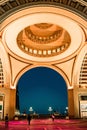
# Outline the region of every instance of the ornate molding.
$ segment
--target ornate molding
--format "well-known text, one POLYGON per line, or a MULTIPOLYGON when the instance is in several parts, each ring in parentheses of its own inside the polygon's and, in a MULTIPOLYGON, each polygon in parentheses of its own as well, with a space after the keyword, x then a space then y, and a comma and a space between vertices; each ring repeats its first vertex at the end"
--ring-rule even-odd
POLYGON ((37 6, 42 6, 40 5, 45 6, 43 5, 51 6, 49 5, 54 6, 54 4, 57 8, 57 6, 63 8, 65 8, 66 9, 74 12, 81 17, 85 19, 87 19, 87 2, 84 0, 1 0, 0 3, 0 20, 1 22, 14 11, 16 11, 23 8, 23 10, 26 6, 26 8, 28 7, 29 9, 29 6, 34 6, 32 5, 37 6))
POLYGON ((87 0, 75 0, 81 3, 82 4, 87 6, 87 0))
POLYGON ((41 57, 47 57, 57 55, 64 52, 70 45, 71 43, 71 38, 69 34, 66 30, 59 26, 54 24, 45 23, 41 23, 39 24, 35 24, 27 27, 18 34, 17 39, 17 43, 20 49, 26 53, 30 55, 41 57))

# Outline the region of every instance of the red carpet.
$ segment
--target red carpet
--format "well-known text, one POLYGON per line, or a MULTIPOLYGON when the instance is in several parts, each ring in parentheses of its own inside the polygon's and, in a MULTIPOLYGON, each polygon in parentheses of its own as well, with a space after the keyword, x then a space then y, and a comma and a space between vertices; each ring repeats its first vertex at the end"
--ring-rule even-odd
POLYGON ((17 121, 9 121, 9 125, 8 128, 5 128, 5 126, 4 121, 0 121, 0 130, 87 130, 87 119, 72 119, 74 120, 68 119, 70 120, 62 119, 55 119, 54 122, 50 119, 33 119, 32 118, 31 123, 29 127, 27 120, 17 121))

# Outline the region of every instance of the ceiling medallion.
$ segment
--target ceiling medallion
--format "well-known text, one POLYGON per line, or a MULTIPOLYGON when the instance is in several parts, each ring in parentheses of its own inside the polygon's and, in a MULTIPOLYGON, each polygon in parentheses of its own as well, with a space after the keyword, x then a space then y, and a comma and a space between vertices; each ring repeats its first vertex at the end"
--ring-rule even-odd
POLYGON ((66 30, 61 27, 60 26, 48 23, 38 23, 40 24, 35 24, 27 27, 25 28, 18 34, 17 39, 17 43, 19 48, 26 53, 30 55, 36 56, 39 57, 48 57, 57 55, 64 52, 70 45, 71 41, 70 35, 69 34, 66 30))

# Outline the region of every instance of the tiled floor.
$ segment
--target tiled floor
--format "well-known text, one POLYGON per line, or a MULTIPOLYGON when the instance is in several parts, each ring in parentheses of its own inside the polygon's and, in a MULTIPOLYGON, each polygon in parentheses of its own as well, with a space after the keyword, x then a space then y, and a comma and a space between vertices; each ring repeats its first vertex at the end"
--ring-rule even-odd
POLYGON ((4 121, 0 121, 0 130, 87 130, 87 119, 72 119, 74 120, 68 119, 70 120, 62 119, 55 119, 54 122, 50 119, 33 119, 32 118, 31 123, 29 127, 27 120, 15 121, 9 121, 9 126, 10 127, 6 128, 5 127, 4 121))

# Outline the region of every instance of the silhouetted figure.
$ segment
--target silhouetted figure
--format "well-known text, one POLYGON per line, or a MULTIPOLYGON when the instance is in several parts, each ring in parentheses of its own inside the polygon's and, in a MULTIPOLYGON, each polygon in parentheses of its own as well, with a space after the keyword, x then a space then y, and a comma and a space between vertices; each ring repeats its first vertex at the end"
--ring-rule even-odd
POLYGON ((30 125, 31 117, 29 113, 27 117, 28 123, 28 125, 30 125))
POLYGON ((5 127, 8 128, 8 123, 9 121, 8 114, 6 114, 5 119, 5 127))
POLYGON ((52 116, 52 121, 54 121, 55 117, 53 113, 52 116))

